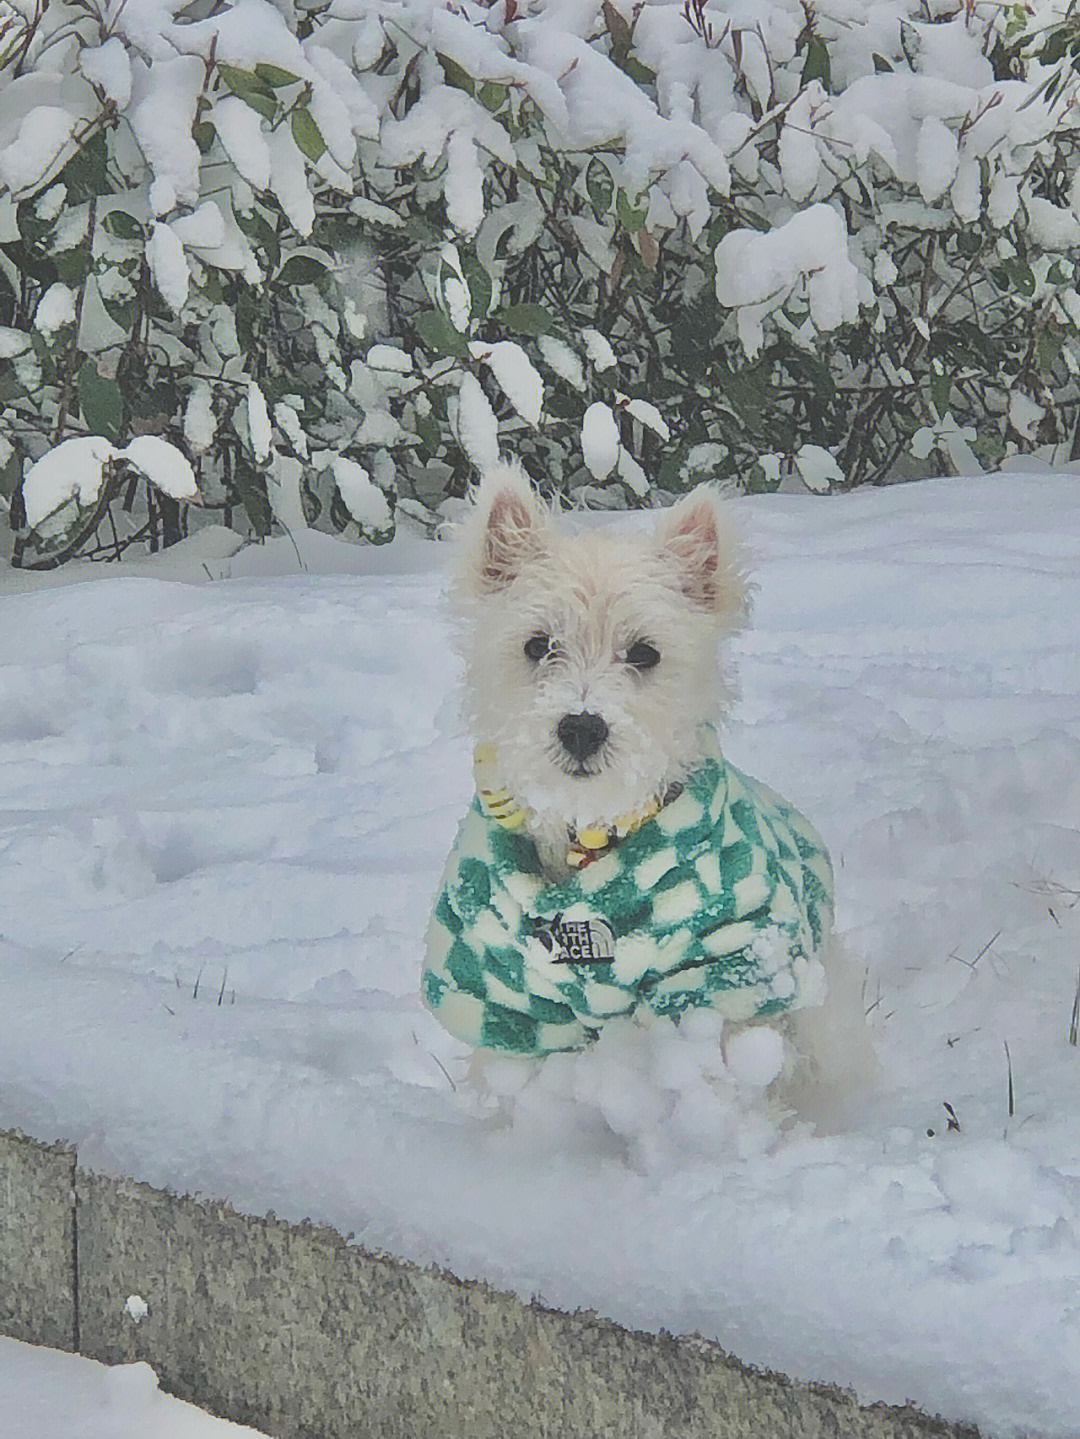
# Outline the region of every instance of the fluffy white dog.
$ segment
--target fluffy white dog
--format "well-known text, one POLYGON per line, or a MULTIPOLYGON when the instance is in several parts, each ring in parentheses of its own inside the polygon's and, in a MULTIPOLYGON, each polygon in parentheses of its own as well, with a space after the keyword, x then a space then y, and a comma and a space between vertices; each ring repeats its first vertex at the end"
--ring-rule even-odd
POLYGON ((831 1092, 843 1092, 868 1053, 852 976, 830 939, 833 871, 814 828, 787 801, 725 761, 712 722, 724 700, 719 648, 747 619, 746 559, 715 490, 702 486, 659 515, 652 533, 566 527, 536 496, 518 467, 502 463, 483 479, 463 531, 457 591, 463 615, 468 704, 477 739, 476 798, 459 831, 429 928, 424 998, 445 1027, 479 1049, 532 1057, 587 1046, 611 1018, 648 1012, 678 1020, 693 1010, 709 1010, 738 1026, 775 1015, 795 1016, 811 1090, 826 1069, 831 1092), (820 1008, 829 966, 829 1012, 820 1008))
POLYGON ((540 503, 519 468, 505 463, 484 477, 463 536, 460 588, 466 626, 467 700, 476 734, 495 747, 501 780, 527 810, 526 825, 552 878, 567 873, 567 831, 613 826, 622 815, 640 811, 684 779, 701 759, 702 723, 715 715, 720 692, 719 644, 745 622, 748 600, 745 558, 713 489, 702 486, 666 512, 651 539, 601 530, 565 534, 554 514, 540 503))

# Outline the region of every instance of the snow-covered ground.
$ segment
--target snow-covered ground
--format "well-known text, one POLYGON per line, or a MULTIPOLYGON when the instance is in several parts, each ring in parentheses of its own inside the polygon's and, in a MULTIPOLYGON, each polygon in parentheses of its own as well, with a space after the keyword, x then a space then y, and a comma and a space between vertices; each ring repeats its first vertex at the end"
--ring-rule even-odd
POLYGON ((15 1439, 259 1439, 258 1431, 211 1417, 196 1407, 164 1395, 158 1388, 156 1376, 147 1364, 109 1366, 61 1352, 24 1344, 10 1338, 0 1338, 0 1419, 3 1433, 15 1439))
POLYGON ((467 1055, 422 1009, 416 992, 427 907, 470 785, 470 743, 458 719, 458 667, 441 603, 446 550, 406 541, 372 551, 301 536, 306 573, 287 542, 224 559, 209 535, 141 571, 62 571, 59 585, 9 575, 0 602, 0 1123, 78 1142, 82 1163, 338 1226, 366 1244, 641 1327, 702 1332, 744 1359, 980 1423, 989 1435, 1074 1436, 1080 1424, 1079 1049, 1067 1043, 1080 948, 1080 479, 1065 474, 922 483, 827 500, 782 495, 737 501, 759 559, 755 625, 736 647, 742 696, 725 729, 729 757, 783 792, 819 825, 837 860, 839 922, 863 966, 881 1073, 845 1132, 818 1137, 774 1112, 759 1092, 718 1071, 715 1042, 667 1026, 610 1028, 594 1051, 496 1074, 502 1099, 483 1098, 466 1079, 467 1055))

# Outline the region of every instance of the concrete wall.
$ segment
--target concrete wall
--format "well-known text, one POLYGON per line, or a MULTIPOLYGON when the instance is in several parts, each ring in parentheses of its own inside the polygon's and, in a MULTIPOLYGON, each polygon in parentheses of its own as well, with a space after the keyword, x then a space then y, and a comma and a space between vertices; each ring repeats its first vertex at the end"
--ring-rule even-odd
POLYGON ((0 1132, 0 1334, 65 1350, 76 1350, 78 1341, 74 1265, 75 1231, 74 1187, 76 1162, 75 1149, 64 1144, 44 1145, 21 1135, 0 1132))
POLYGON ((223 1204, 195 1200, 77 1169, 72 1152, 0 1133, 0 1287, 13 1280, 12 1298, 0 1307, 0 1330, 109 1361, 146 1359, 168 1391, 284 1439, 684 1439, 931 1439, 975 1439, 976 1430, 937 1421, 911 1408, 860 1407, 850 1393, 747 1368, 704 1340, 635 1333, 583 1313, 567 1314, 349 1245, 335 1231, 239 1214, 223 1204), (126 1310, 133 1295, 149 1307, 139 1323, 126 1310), (40 1221, 21 1218, 40 1203, 40 1221))

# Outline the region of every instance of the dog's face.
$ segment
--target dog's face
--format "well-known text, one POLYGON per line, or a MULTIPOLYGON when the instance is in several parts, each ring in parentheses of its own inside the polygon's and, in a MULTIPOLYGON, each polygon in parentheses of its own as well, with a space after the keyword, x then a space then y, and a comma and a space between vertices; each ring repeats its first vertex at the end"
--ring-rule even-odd
POLYGON ((478 738, 495 743, 500 777, 518 801, 534 811, 539 825, 609 823, 643 805, 693 768, 699 752, 699 725, 719 707, 718 641, 737 627, 745 613, 747 591, 740 548, 725 535, 722 508, 711 490, 701 487, 665 513, 650 538, 567 532, 540 503, 517 467, 501 465, 481 483, 464 539, 460 589, 466 607, 469 702, 478 738))

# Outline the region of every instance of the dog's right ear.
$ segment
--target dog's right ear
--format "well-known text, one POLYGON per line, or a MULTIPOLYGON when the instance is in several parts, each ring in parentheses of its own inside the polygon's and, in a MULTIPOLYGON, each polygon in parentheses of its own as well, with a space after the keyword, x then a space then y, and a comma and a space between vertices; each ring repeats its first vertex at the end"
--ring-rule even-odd
POLYGON ((484 594, 496 593, 510 585, 527 563, 544 551, 545 514, 524 473, 516 464, 500 463, 484 476, 474 494, 474 513, 468 525, 471 537, 469 561, 472 581, 484 594))

